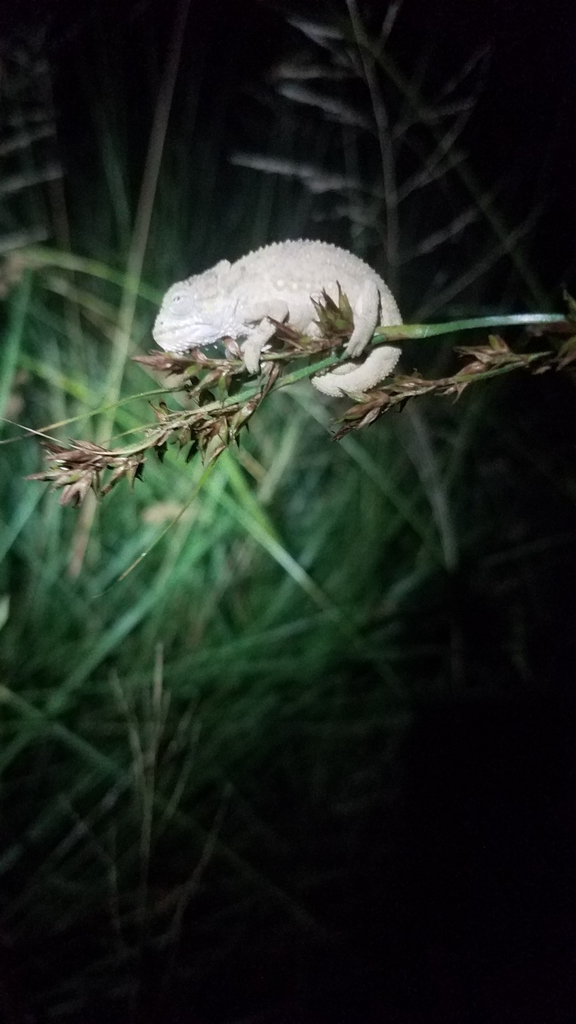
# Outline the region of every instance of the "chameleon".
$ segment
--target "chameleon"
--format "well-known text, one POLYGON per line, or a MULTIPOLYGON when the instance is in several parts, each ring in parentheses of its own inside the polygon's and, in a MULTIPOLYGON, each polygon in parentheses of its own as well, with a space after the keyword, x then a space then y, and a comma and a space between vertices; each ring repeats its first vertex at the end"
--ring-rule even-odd
MULTIPOLYGON (((323 290, 338 302, 338 284, 352 306, 354 327, 344 352, 354 360, 363 354, 378 325, 392 326, 403 322, 394 298, 382 278, 364 261, 348 251, 328 243, 302 239, 271 244, 251 252, 234 262, 223 260, 208 270, 175 284, 166 292, 152 331, 153 338, 160 347, 175 354, 182 354, 196 347, 211 345, 228 336, 239 342, 246 369, 251 374, 259 373, 261 353, 276 331, 274 321, 288 323, 298 331, 317 336, 316 312, 312 299, 321 300, 323 290)), ((390 345, 372 348, 364 363, 340 363, 335 369, 313 377, 312 382, 319 391, 334 397, 341 397, 348 391, 362 392, 377 384, 393 371, 401 350, 390 345)))

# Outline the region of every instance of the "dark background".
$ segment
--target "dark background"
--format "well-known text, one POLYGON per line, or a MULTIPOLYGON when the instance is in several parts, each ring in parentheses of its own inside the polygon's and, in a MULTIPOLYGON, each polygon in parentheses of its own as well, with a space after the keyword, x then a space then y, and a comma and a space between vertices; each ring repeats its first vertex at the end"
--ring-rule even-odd
MULTIPOLYGON (((574 274, 575 200, 574 114, 576 107, 576 9, 568 0, 555 0, 546 4, 522 0, 441 0, 437 3, 407 0, 400 8, 393 36, 393 57, 405 68, 429 47, 440 83, 460 69, 478 51, 490 52, 490 68, 471 125, 464 138, 475 168, 488 181, 513 181, 518 213, 541 201, 545 204, 538 235, 537 265, 549 288, 570 282, 574 274)), ((148 104, 161 69, 157 64, 167 46, 177 5, 171 0, 102 0, 80 5, 70 0, 17 0, 1 5, 0 32, 5 40, 27 37, 30 32, 46 33, 45 49, 53 63, 60 125, 73 135, 76 143, 89 131, 88 96, 91 77, 102 65, 101 39, 106 39, 109 60, 125 65, 124 87, 137 118, 139 96, 143 123, 131 126, 133 143, 144 145, 149 127, 148 104)), ((199 118, 208 117, 214 93, 225 93, 235 100, 295 44, 296 34, 286 25, 283 15, 292 12, 312 18, 345 7, 328 0, 310 3, 267 3, 256 0, 218 0, 190 4, 176 103, 193 82, 200 82, 199 118)), ((379 25, 389 5, 378 0, 359 5, 369 24, 379 25)), ((237 105, 226 128, 232 132, 231 142, 242 140, 242 122, 237 105)), ((510 222, 517 211, 509 208, 510 222)))

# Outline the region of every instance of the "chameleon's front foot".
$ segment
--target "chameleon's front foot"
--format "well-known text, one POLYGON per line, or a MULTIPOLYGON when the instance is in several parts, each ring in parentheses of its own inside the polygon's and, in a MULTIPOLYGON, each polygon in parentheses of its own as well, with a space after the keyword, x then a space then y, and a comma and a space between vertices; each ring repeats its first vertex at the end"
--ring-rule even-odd
POLYGON ((250 331, 246 339, 241 345, 241 349, 247 371, 252 375, 257 375, 260 371, 260 364, 261 354, 264 347, 274 334, 276 330, 276 325, 266 318, 250 331))
POLYGON ((258 375, 260 368, 260 358, 263 345, 255 344, 248 341, 241 345, 241 349, 246 369, 250 375, 258 375))

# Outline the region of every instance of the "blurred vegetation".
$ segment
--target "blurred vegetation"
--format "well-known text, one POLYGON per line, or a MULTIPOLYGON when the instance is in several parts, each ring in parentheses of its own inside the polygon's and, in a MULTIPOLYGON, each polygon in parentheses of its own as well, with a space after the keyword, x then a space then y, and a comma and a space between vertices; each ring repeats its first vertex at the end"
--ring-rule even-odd
MULTIPOLYGON (((187 76, 186 3, 177 7, 170 44, 162 51, 147 20, 131 29, 149 60, 141 96, 128 107, 123 86, 132 71, 121 41, 102 34, 77 60, 87 68, 89 124, 58 119, 42 49, 13 53, 3 87, 2 147, 15 140, 2 181, 22 180, 0 194, 0 233, 5 242, 0 395, 3 414, 0 535, 2 840, 0 858, 2 943, 17 950, 33 1020, 174 1020, 183 991, 197 1001, 199 1019, 235 1020, 220 986, 234 991, 243 1014, 250 1002, 233 972, 249 971, 246 943, 263 970, 293 944, 289 971, 323 959, 318 950, 352 951, 351 892, 394 867, 394 810, 403 785, 403 742, 423 701, 524 700, 548 685, 541 654, 562 614, 553 595, 574 543, 574 483, 570 454, 572 384, 557 374, 489 383, 457 401, 426 399, 333 444, 328 427, 334 408, 303 383, 269 397, 237 450, 224 453, 208 473, 169 447, 163 462, 150 460, 142 481, 121 484, 103 501, 72 510, 24 476, 39 469, 39 446, 17 426, 106 443, 150 420, 147 393, 158 386, 129 356, 148 350, 156 304, 170 282, 277 238, 320 237, 353 248, 389 279, 407 321, 553 308, 521 248, 538 211, 508 227, 493 188, 480 185, 458 143, 485 71, 480 57, 439 87, 424 57, 403 73, 395 63, 392 19, 381 37, 368 33, 352 0, 329 29, 293 18, 284 42, 286 56, 233 101, 225 83, 207 98, 196 75, 187 76), (42 134, 59 156, 37 148, 42 134)), ((452 351, 441 342, 406 346, 405 365, 443 373, 452 351)), ((262 985, 262 1005, 282 996, 282 987, 262 985)))

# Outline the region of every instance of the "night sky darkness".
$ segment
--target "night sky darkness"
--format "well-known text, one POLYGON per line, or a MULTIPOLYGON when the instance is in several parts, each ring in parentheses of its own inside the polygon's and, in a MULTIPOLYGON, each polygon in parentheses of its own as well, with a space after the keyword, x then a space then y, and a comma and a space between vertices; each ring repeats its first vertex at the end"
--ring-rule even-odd
MULTIPOLYGON (((576 712, 575 689, 576 635, 575 559, 563 553, 543 577, 542 620, 534 644, 539 683, 526 698, 483 700, 473 705, 443 704, 420 709, 407 751, 406 785, 401 800, 385 823, 395 837, 389 863, 371 863, 369 834, 351 905, 346 952, 316 947, 294 950, 290 936, 282 949, 247 948, 208 991, 173 991, 162 1008, 150 993, 141 1020, 275 1024, 568 1024, 576 1019, 576 712), (272 1001, 287 1008, 267 1015, 261 1009, 272 1001)), ((400 64, 429 40, 437 57, 440 80, 480 47, 491 45, 493 64, 465 141, 477 170, 490 182, 504 166, 518 185, 510 222, 541 198, 547 202, 531 253, 559 309, 563 284, 574 284, 576 223, 576 4, 527 0, 407 0, 398 24, 396 53, 400 64)), ((61 0, 50 3, 1 0, 1 27, 6 39, 46 20, 64 141, 69 150, 88 146, 80 68, 91 43, 93 7, 125 40, 133 104, 146 71, 138 62, 141 44, 132 17, 153 27, 158 39, 168 39, 174 7, 171 2, 79 4, 61 0)), ((224 88, 236 93, 282 55, 287 33, 278 8, 232 0, 192 2, 184 56, 202 80, 201 97, 208 111, 211 91, 224 88)), ((558 406, 556 393, 542 397, 543 443, 575 452, 574 390, 568 385, 558 406)), ((571 507, 556 512, 562 528, 570 529, 571 507)), ((146 146, 147 114, 142 116, 141 145, 146 146)), ((511 399, 520 413, 526 390, 511 399)), ((376 818, 370 825, 375 837, 385 825, 376 818)), ((309 3, 297 8, 308 13, 325 5, 309 3)))
MULTIPOLYGON (((440 84, 460 69, 475 51, 490 50, 490 70, 470 125, 462 139, 477 173, 488 183, 503 179, 515 183, 506 195, 508 220, 512 225, 533 206, 543 201, 545 214, 534 237, 533 260, 548 287, 557 289, 573 280, 575 263, 576 209, 574 177, 574 113, 576 109, 576 5, 567 0, 538 3, 533 0, 451 0, 405 0, 394 31, 393 53, 400 66, 408 70, 414 57, 430 47, 440 84)), ((49 26, 46 46, 56 69, 56 92, 64 138, 70 135, 78 146, 90 123, 87 67, 98 73, 95 39, 100 32, 115 41, 116 59, 124 62, 126 101, 134 116, 132 146, 146 146, 151 112, 143 97, 152 95, 154 74, 145 40, 159 42, 158 53, 165 51, 173 23, 175 0, 101 0, 87 5, 68 0, 17 0, 2 4, 0 30, 6 38, 26 32, 30 26, 49 26)), ((255 82, 296 40, 283 22, 282 11, 310 14, 333 8, 333 1, 265 4, 256 0, 216 0, 191 4, 175 106, 192 81, 200 81, 199 119, 209 125, 211 96, 227 93, 237 105, 244 87, 255 82)), ((373 0, 363 6, 377 24, 388 5, 382 0, 373 0)), ((233 144, 242 138, 235 137, 239 105, 227 126, 233 144)))

